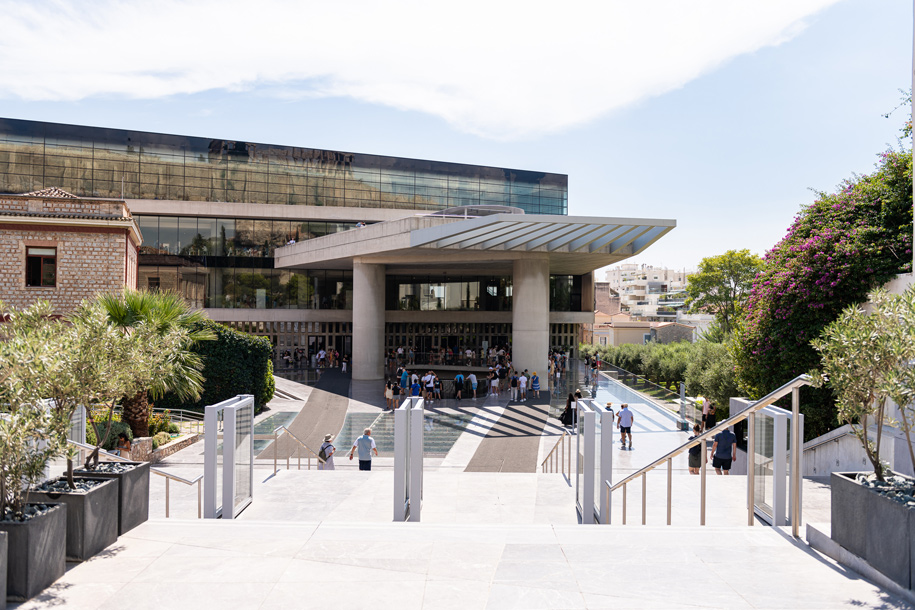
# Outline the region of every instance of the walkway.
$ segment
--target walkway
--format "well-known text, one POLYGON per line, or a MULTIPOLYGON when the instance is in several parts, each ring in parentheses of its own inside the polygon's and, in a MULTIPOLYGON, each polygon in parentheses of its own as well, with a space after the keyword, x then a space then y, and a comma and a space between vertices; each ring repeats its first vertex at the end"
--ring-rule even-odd
POLYGON ((309 608, 446 609, 626 608, 817 609, 907 608, 911 607, 775 529, 628 528, 548 525, 290 523, 159 520, 140 525, 91 561, 72 566, 65 576, 32 601, 12 608, 19 610, 60 607, 72 610, 129 607, 133 610, 225 608, 309 608))

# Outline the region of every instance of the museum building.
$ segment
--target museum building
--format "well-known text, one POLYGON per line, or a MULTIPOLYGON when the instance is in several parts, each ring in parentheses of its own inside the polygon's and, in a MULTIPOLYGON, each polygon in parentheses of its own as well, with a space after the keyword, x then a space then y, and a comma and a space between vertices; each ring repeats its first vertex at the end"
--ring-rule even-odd
POLYGON ((269 336, 278 350, 300 347, 311 353, 330 347, 353 356, 354 377, 375 380, 383 375, 383 352, 404 344, 419 353, 512 344, 516 362, 531 370, 543 365, 548 347, 576 347, 581 324, 594 322, 592 271, 638 254, 676 226, 673 220, 568 216, 568 176, 559 174, 226 140, 8 119, 0 119, 0 194, 23 194, 54 187, 81 199, 123 200, 142 233, 136 275, 138 288, 174 290, 213 319, 250 333, 269 336))

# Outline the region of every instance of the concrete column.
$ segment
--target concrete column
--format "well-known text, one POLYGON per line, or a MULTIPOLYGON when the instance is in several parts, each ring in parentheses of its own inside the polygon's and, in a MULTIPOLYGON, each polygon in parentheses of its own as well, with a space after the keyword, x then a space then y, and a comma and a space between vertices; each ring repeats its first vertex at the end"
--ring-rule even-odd
POLYGON ((384 344, 385 308, 385 266, 380 264, 364 263, 355 261, 353 267, 353 347, 352 362, 353 380, 372 380, 384 378, 384 360, 383 356, 384 344))
POLYGON ((519 370, 537 371, 544 378, 549 346, 549 263, 546 256, 514 260, 513 269, 512 355, 515 368, 519 370))

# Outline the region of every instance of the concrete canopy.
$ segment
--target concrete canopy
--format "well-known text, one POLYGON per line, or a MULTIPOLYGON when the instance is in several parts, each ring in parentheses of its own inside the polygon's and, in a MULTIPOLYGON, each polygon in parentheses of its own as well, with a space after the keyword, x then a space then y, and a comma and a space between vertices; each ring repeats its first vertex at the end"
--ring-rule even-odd
POLYGON ((676 220, 513 214, 506 213, 470 218, 457 218, 438 215, 417 215, 333 234, 276 249, 275 268, 296 269, 352 269, 355 260, 380 264, 403 270, 417 264, 417 270, 441 266, 444 273, 465 274, 472 269, 484 269, 490 273, 511 272, 513 261, 546 255, 549 262, 549 273, 557 275, 581 275, 607 265, 613 264, 640 253, 675 227, 676 220))

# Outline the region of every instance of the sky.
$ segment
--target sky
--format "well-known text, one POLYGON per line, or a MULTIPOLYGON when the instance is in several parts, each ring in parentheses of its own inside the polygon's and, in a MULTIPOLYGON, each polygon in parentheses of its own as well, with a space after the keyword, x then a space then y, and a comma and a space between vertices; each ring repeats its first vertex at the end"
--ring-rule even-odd
POLYGON ((0 0, 5 32, 0 39, 0 116, 7 117, 457 162, 569 174, 570 215, 676 219, 677 228, 630 262, 694 270, 702 258, 744 248, 761 255, 777 243, 801 208, 848 178, 873 171, 879 152, 900 147, 899 129, 911 109, 900 108, 901 90, 911 88, 913 17, 911 0, 617 0, 552 2, 499 0, 346 2, 208 0, 199 2, 102 0, 0 0))

